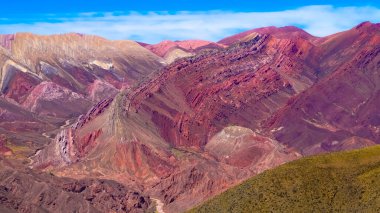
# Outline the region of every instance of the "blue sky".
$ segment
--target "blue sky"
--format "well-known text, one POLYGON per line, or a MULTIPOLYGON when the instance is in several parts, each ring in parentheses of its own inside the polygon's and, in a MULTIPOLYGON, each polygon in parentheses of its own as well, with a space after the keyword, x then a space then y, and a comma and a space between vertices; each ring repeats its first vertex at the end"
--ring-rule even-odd
POLYGON ((261 1, 247 0, 242 1, 232 0, 227 1, 221 0, 179 0, 175 1, 161 0, 127 0, 81 0, 43 1, 9 0, 0 7, 0 33, 31 32, 41 34, 53 34, 74 32, 99 35, 111 39, 131 39, 150 43, 154 43, 164 40, 202 39, 215 41, 232 34, 257 27, 270 26, 281 26, 294 25, 300 27, 317 36, 323 36, 348 29, 364 21, 380 22, 380 1, 370 1, 366 0, 354 1, 325 1, 319 0, 311 1, 259 0, 261 1))

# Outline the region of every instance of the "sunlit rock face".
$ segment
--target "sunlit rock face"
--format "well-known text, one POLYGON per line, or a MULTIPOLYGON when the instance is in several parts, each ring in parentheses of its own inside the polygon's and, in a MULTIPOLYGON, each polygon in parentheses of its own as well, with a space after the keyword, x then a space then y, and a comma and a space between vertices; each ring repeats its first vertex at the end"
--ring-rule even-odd
POLYGON ((23 144, 29 141, 39 144, 44 142, 56 133, 56 130, 68 120, 76 119, 80 115, 86 112, 95 104, 103 100, 114 96, 123 88, 131 87, 161 68, 164 60, 132 41, 110 41, 100 37, 80 34, 67 34, 47 36, 43 36, 26 33, 18 33, 10 35, 0 35, 0 91, 1 101, 0 108, 2 112, 0 133, 7 133, 13 138, 12 142, 23 144))
POLYGON ((13 35, 3 35, 0 39, 0 45, 5 48, 0 50, 1 82, 1 92, 7 97, 14 100, 19 103, 23 102, 35 86, 44 81, 52 82, 60 86, 85 96, 96 96, 97 86, 103 86, 107 84, 110 88, 120 89, 123 87, 129 87, 161 67, 162 59, 139 45, 132 41, 110 41, 100 37, 76 34, 69 34, 46 36, 42 36, 25 33, 21 33, 13 35), (91 89, 87 89, 91 84, 91 89))

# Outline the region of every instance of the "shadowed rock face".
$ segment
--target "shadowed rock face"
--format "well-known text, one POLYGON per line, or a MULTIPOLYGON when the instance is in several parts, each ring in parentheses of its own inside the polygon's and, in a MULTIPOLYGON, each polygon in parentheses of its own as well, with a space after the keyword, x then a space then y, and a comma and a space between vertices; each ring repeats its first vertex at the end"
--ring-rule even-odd
POLYGON ((150 203, 149 197, 142 195, 138 192, 113 181, 107 180, 88 179, 78 180, 56 177, 51 174, 40 173, 29 169, 15 169, 8 161, 0 158, 0 204, 4 209, 13 210, 20 212, 108 212, 145 212, 150 203))
MULTIPOLYGON (((228 48, 197 52, 194 56, 177 60, 134 87, 124 89, 112 98, 101 99, 101 89, 117 92, 118 84, 103 70, 112 67, 107 61, 93 61, 92 66, 98 67, 94 72, 108 80, 96 83, 99 88, 87 87, 88 95, 72 90, 71 96, 100 101, 77 119, 75 123, 60 130, 49 145, 31 158, 34 168, 52 171, 59 176, 76 177, 96 177, 116 180, 126 185, 135 187, 163 201, 168 212, 176 212, 189 208, 206 199, 251 176, 302 156, 361 147, 379 143, 379 123, 377 118, 379 101, 379 70, 380 30, 377 24, 365 23, 347 31, 323 38, 316 38, 296 28, 265 28, 232 37, 221 43, 230 44, 228 48)), ((46 73, 55 73, 53 69, 46 65, 46 73)), ((85 74, 75 79, 92 79, 85 74)))

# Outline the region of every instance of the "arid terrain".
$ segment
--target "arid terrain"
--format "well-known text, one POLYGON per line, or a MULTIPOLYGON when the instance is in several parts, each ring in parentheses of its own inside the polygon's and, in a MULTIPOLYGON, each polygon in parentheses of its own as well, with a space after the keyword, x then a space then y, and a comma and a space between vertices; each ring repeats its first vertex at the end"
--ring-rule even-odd
POLYGON ((157 210, 168 212, 181 212, 189 209, 241 182, 264 171, 303 157, 330 152, 356 149, 380 144, 380 24, 365 22, 346 31, 324 37, 316 37, 296 27, 268 27, 251 30, 213 42, 200 40, 164 41, 157 44, 148 44, 132 41, 113 41, 92 35, 68 34, 45 36, 23 33, 0 36, 0 210, 24 212, 33 211, 65 212, 67 205, 80 212, 140 212, 157 210))

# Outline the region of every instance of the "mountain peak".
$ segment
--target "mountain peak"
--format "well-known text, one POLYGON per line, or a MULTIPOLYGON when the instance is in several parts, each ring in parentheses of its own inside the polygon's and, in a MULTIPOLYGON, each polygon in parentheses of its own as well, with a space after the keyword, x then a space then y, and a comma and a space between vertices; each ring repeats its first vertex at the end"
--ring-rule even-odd
POLYGON ((380 29, 380 23, 373 23, 369 21, 366 21, 361 23, 355 27, 353 28, 357 30, 372 29, 380 29))
POLYGON ((302 29, 299 28, 294 26, 288 26, 280 27, 270 26, 268 27, 257 28, 250 30, 246 31, 238 34, 227 37, 217 42, 217 43, 226 45, 230 45, 234 43, 238 42, 242 40, 248 36, 253 33, 264 34, 269 34, 275 37, 280 38, 288 38, 299 37, 307 40, 311 40, 315 38, 315 37, 311 35, 302 29))
POLYGON ((354 28, 357 29, 358 29, 371 26, 373 25, 373 23, 369 21, 364 21, 366 22, 363 22, 359 24, 354 28))

